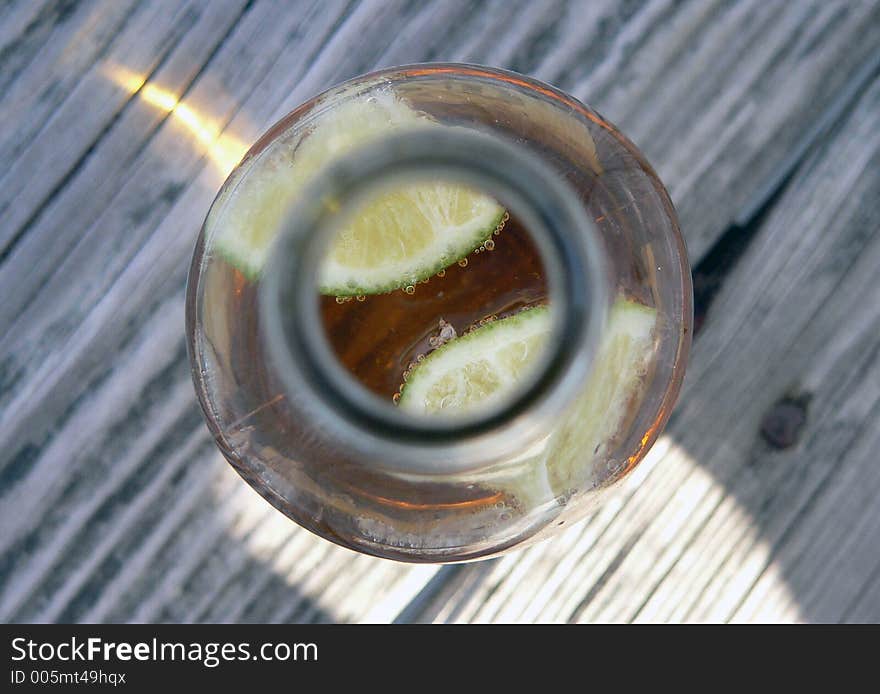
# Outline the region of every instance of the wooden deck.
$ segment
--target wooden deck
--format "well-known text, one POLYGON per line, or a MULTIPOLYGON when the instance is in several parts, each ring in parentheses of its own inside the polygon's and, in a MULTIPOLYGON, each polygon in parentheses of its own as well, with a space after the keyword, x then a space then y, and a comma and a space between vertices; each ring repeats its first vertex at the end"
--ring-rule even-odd
POLYGON ((299 1, 243 0, 21 0, 0 4, 0 511, 0 621, 480 621, 880 621, 880 15, 880 1, 674 0, 299 1), (378 67, 426 60, 454 60, 502 66, 550 81, 595 107, 629 134, 652 161, 676 202, 694 268, 699 327, 684 390, 667 432, 615 497, 592 517, 551 541, 493 561, 446 567, 404 565, 353 554, 312 536, 269 508, 223 461, 204 426, 191 384, 183 339, 184 282, 196 232, 225 173, 250 142, 284 112, 330 84, 378 67))

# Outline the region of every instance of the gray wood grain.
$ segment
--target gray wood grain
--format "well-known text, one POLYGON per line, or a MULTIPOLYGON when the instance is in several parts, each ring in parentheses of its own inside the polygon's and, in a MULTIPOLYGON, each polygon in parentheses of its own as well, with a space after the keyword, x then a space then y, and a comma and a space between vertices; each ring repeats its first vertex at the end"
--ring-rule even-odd
MULTIPOLYGON (((360 557, 314 538, 267 508, 220 459, 203 424, 193 396, 182 342, 183 284, 194 237, 225 170, 190 127, 118 76, 125 73, 182 100, 231 151, 248 144, 276 118, 320 89, 374 67, 423 60, 462 60, 504 66, 548 79, 592 104, 622 127, 645 150, 676 198, 694 261, 716 240, 880 42, 879 3, 666 2, 295 2, 166 2, 156 3, 17 3, 0 17, 1 116, 10 125, 0 136, 0 416, 0 620, 390 621, 437 571, 360 557)), ((556 556, 541 547, 457 574, 467 601, 450 585, 435 615, 454 619, 621 617, 613 600, 602 612, 585 595, 626 597, 633 588, 607 567, 650 561, 636 539, 651 518, 619 500, 572 534, 556 556)), ((729 377, 727 353, 737 350, 736 334, 712 324, 718 342, 701 337, 703 359, 729 377)), ((693 592, 713 590, 697 584, 656 611, 657 619, 680 612, 711 615, 693 592)), ((822 304, 831 289, 797 284, 793 265, 777 252, 762 272, 783 275, 822 304)), ((724 466, 705 442, 686 454, 699 464, 679 471, 683 480, 724 466)), ((722 312, 737 327, 741 311, 770 311, 770 296, 749 295, 722 312)), ((661 445, 638 479, 663 477, 657 470, 673 469, 661 445)), ((768 325, 763 340, 787 346, 792 338, 786 322, 768 325)), ((657 510, 675 487, 671 483, 652 496, 639 488, 631 493, 657 510)), ((727 445, 731 437, 720 424, 703 434, 727 445)), ((864 605, 873 588, 860 586, 851 600, 864 605)), ((653 611, 652 598, 635 591, 633 595, 653 611)), ((834 189, 857 184, 848 172, 834 189)), ((702 484, 729 478, 707 472, 702 484)), ((851 573, 868 577, 871 567, 857 566, 851 573)), ((770 386, 757 403, 777 397, 770 386)), ((809 599, 822 603, 821 583, 809 599)), ((871 612, 851 607, 853 620, 871 612)))
MULTIPOLYGON (((37 0, 32 1, 24 0, 11 0, 0 6, 0 50, 7 56, 11 55, 14 46, 20 46, 28 36, 33 34, 41 23, 41 16, 45 16, 45 10, 48 0, 41 2, 37 0)), ((25 55, 21 55, 18 59, 20 64, 25 55)))
MULTIPOLYGON (((9 164, 16 160, 26 145, 30 143, 56 109, 78 85, 82 74, 106 51, 115 34, 131 21, 136 31, 145 29, 155 12, 137 12, 133 2, 78 3, 61 1, 46 3, 34 17, 30 12, 20 20, 10 17, 8 29, 19 31, 2 47, 3 57, 0 66, 0 117, 7 126, 0 135, 0 159, 9 164)), ((20 9, 34 10, 40 5, 33 3, 20 9)), ((134 34, 128 34, 128 44, 133 43, 134 34)), ((9 203, 4 199, 1 209, 6 209, 9 203)))

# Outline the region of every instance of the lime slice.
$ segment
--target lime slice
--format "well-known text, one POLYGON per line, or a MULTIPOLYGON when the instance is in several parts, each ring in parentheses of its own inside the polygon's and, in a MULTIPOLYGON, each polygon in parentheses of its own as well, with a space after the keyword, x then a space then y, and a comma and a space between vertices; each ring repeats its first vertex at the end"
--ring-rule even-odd
POLYGON ((591 488, 602 481, 606 470, 597 470, 593 462, 604 459, 616 446, 627 432, 631 417, 637 410, 644 392, 644 385, 653 353, 656 310, 636 302, 620 299, 611 308, 602 341, 586 388, 550 438, 546 456, 546 464, 550 487, 557 496, 565 496, 573 491, 591 488))
POLYGON ((437 349, 415 367, 408 378, 398 403, 403 410, 416 414, 462 414, 485 409, 500 401, 514 389, 535 366, 550 334, 550 314, 547 307, 535 307, 487 324, 469 333, 454 339, 437 349))
MULTIPOLYGON (((562 416, 551 434, 498 471, 495 483, 526 509, 573 492, 593 488, 604 480, 607 470, 598 466, 627 434, 632 415, 639 407, 653 352, 656 310, 633 301, 618 299, 611 309, 589 379, 580 396, 562 416)), ((509 393, 533 367, 549 336, 550 326, 549 311, 542 307, 527 310, 508 318, 491 323, 462 337, 454 339, 432 353, 414 368, 401 394, 399 406, 409 412, 425 414, 447 411, 470 412, 509 393)))
MULTIPOLYGON (((354 219, 337 235, 318 273, 321 293, 340 296, 379 293, 417 283, 467 255, 489 237, 501 221, 504 211, 494 200, 463 187, 444 184, 412 185, 376 196, 357 212, 354 219)), ((259 276, 285 213, 321 168, 337 158, 389 133, 413 127, 442 127, 397 99, 393 94, 386 92, 349 98, 315 115, 310 132, 296 142, 281 140, 244 165, 232 190, 225 198, 221 212, 212 220, 216 228, 214 240, 216 250, 249 278, 259 276)))
POLYGON ((324 294, 346 296, 381 293, 417 284, 464 257, 487 240, 502 221, 504 210, 492 199, 463 187, 439 183, 430 185, 412 185, 379 195, 357 211, 353 220, 340 232, 325 258, 319 273, 320 292, 324 294))

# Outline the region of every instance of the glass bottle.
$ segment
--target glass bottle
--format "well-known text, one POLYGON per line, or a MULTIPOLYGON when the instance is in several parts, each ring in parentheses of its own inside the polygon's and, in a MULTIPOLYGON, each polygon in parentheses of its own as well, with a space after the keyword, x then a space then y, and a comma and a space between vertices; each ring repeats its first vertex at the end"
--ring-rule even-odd
POLYGON ((319 536, 361 552, 404 561, 451 562, 488 557, 538 540, 582 517, 642 459, 665 425, 681 384, 691 336, 692 294, 687 257, 672 204, 661 182, 635 146, 596 112, 548 85, 510 72, 468 65, 430 64, 395 68, 369 74, 328 90, 290 113, 258 140, 220 190, 197 241, 187 292, 187 335, 194 382, 208 425, 224 455, 245 480, 278 509, 319 536), (460 183, 493 195, 507 209, 502 224, 470 255, 449 263, 424 281, 375 296, 317 297, 318 267, 342 219, 378 189, 436 180, 460 183), (429 351, 472 326, 504 318, 538 304, 549 304, 552 329, 539 363, 513 394, 495 407, 465 416, 435 419, 407 416, 392 404, 388 384, 405 380, 429 351), (237 225, 265 214, 272 231, 256 245, 236 237, 237 225), (348 143, 345 138, 367 125, 345 121, 346 112, 365 122, 376 112, 387 121, 379 134, 348 143), (368 337, 379 330, 401 336, 399 354, 378 356, 368 337), (335 118, 335 153, 319 161, 308 154, 335 118), (283 205, 265 191, 286 181, 299 191, 283 205), (349 317, 369 308, 384 321, 368 330, 349 317), (437 322, 438 310, 464 319, 437 322), (360 362, 349 358, 350 347, 360 344, 360 362), (448 303, 467 290, 467 306, 448 303), (516 281, 526 275, 534 279, 524 290, 516 281), (351 374, 366 363, 360 382, 351 374), (404 123, 414 112, 419 123, 404 123))

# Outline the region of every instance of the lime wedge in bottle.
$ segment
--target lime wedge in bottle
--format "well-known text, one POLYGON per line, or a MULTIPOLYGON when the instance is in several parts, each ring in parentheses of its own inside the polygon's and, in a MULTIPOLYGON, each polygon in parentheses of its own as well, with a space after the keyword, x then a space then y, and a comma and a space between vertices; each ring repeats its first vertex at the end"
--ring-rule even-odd
MULTIPOLYGON (((505 210, 493 199, 461 186, 439 183, 406 186, 376 195, 360 209, 334 240, 319 271, 319 290, 325 295, 348 296, 383 293, 417 283, 466 256, 484 242, 501 223, 505 210)), ((216 218, 215 249, 251 280, 260 274, 287 210, 323 166, 340 156, 391 133, 414 127, 443 127, 387 92, 369 97, 354 97, 316 116, 313 128, 299 141, 268 150, 243 165, 239 179, 216 218)))
POLYGON ((654 351, 654 334, 657 318, 657 310, 630 300, 618 299, 611 308, 588 383, 548 442, 546 466, 550 487, 557 496, 565 496, 573 489, 591 488, 590 478, 596 473, 587 462, 603 458, 610 453, 627 433, 633 414, 637 411, 645 389, 644 381, 647 376, 654 351))
MULTIPOLYGON (((656 310, 633 301, 619 298, 611 308, 590 376, 581 394, 567 411, 561 414, 559 426, 542 445, 523 453, 523 474, 499 484, 525 504, 553 497, 564 497, 572 489, 588 487, 593 471, 589 463, 612 449, 625 432, 631 413, 637 409, 653 351, 656 310)), ((403 410, 414 413, 470 412, 496 402, 510 393, 534 366, 550 335, 550 317, 547 307, 536 307, 491 323, 447 343, 430 354, 412 370, 402 391, 398 404, 403 410)))
POLYGON ((494 321, 452 340, 431 353, 413 369, 402 390, 398 405, 402 410, 416 414, 462 414, 484 409, 501 400, 513 390, 533 368, 546 343, 550 333, 550 315, 546 306, 527 309, 509 317, 494 321))
POLYGON ((319 273, 319 288, 322 294, 341 296, 375 294, 415 285, 466 256, 489 238, 502 221, 504 210, 492 199, 460 186, 436 183, 431 185, 411 185, 377 196, 356 213, 355 217, 338 235, 325 258, 319 273))

